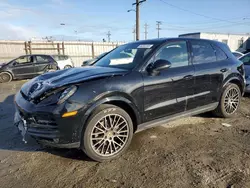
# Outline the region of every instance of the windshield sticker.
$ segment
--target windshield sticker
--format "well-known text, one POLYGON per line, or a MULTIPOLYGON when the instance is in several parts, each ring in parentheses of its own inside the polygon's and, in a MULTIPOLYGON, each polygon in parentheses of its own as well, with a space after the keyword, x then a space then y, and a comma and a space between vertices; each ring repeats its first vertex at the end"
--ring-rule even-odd
POLYGON ((138 48, 143 48, 148 49, 152 47, 154 45, 150 44, 142 44, 137 47, 138 48))
POLYGON ((121 58, 119 59, 111 59, 110 61, 110 65, 118 65, 125 64, 129 64, 133 62, 133 58, 121 58))

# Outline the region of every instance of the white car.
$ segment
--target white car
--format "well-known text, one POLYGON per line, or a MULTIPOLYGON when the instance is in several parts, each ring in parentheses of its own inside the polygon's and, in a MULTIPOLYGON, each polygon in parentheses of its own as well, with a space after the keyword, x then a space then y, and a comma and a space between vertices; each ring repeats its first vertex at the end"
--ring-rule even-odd
POLYGON ((71 68, 74 67, 74 64, 71 58, 69 57, 71 56, 63 55, 52 55, 53 58, 57 63, 60 70, 65 69, 71 68))

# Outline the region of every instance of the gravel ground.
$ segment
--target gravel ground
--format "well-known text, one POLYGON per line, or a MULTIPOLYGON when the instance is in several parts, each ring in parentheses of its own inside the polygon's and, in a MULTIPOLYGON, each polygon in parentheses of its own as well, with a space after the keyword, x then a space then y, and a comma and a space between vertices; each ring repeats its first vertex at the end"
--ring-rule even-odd
POLYGON ((237 188, 250 187, 250 127, 249 123, 250 115, 250 101, 249 96, 245 96, 242 101, 240 112, 234 118, 226 119, 214 118, 211 114, 207 114, 178 120, 164 125, 141 132, 135 135, 131 145, 126 153, 118 159, 109 162, 101 163, 94 162, 87 158, 84 153, 78 150, 58 149, 49 149, 43 148, 37 144, 32 140, 27 144, 21 143, 21 136, 13 125, 14 106, 13 103, 14 95, 25 81, 19 81, 0 85, 0 184, 2 188, 9 187, 23 187, 27 188, 32 187, 91 187, 95 188, 100 187, 172 187, 180 188, 199 187, 222 187, 228 188, 232 187, 237 188))

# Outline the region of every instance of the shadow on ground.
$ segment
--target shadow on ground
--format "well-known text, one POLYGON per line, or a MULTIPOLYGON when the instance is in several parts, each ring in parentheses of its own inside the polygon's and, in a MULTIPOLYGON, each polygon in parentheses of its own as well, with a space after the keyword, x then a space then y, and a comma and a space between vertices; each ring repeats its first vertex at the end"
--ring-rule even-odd
POLYGON ((14 98, 15 94, 9 93, 8 90, 4 90, 6 91, 0 93, 0 123, 1 121, 0 130, 0 150, 24 151, 28 152, 33 151, 31 152, 39 151, 51 153, 51 154, 63 157, 78 160, 83 160, 88 161, 92 160, 90 159, 85 155, 83 151, 76 149, 62 149, 43 147, 37 143, 35 139, 28 137, 28 143, 25 144, 22 140, 22 137, 16 126, 14 126, 14 115, 15 111, 14 98))

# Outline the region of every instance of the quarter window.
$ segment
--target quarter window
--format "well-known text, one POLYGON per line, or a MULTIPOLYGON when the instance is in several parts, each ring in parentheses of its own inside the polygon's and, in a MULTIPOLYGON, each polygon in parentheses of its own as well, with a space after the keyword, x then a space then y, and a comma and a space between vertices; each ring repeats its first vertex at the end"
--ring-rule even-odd
POLYGON ((48 56, 36 56, 36 59, 38 63, 49 63, 51 60, 52 59, 48 56))
POLYGON ((227 59, 227 56, 224 51, 215 45, 212 45, 215 50, 216 56, 217 61, 219 61, 227 59))
POLYGON ((215 50, 212 47, 208 42, 202 41, 191 41, 191 43, 193 54, 193 63, 196 64, 200 64, 204 63, 215 62, 216 60, 215 50))
POLYGON ((186 41, 178 41, 176 42, 171 42, 167 44, 167 45, 160 49, 155 58, 155 61, 159 59, 163 59, 168 61, 171 63, 171 67, 176 67, 187 66, 188 64, 188 54, 186 41))

